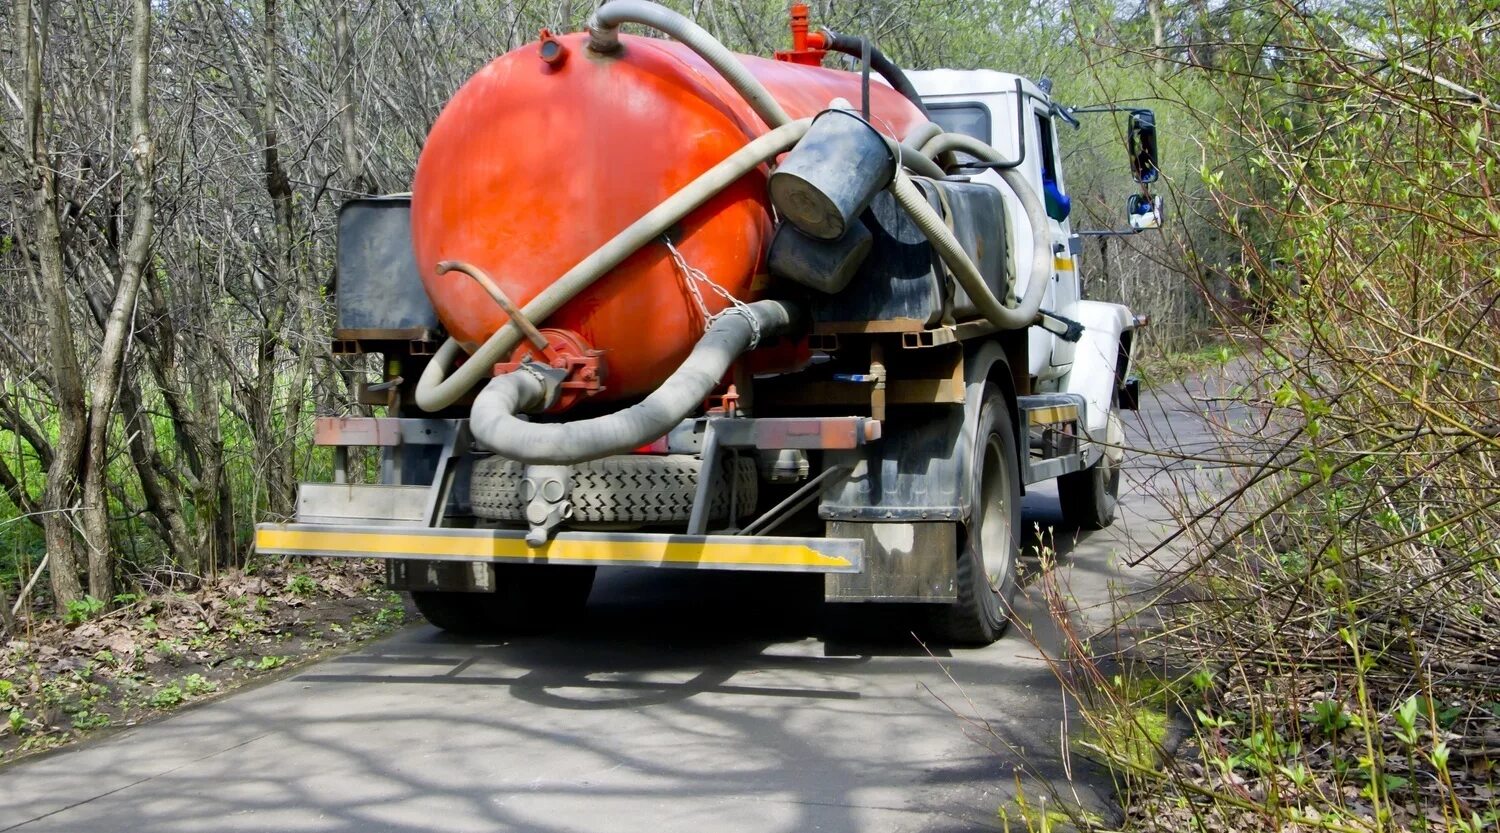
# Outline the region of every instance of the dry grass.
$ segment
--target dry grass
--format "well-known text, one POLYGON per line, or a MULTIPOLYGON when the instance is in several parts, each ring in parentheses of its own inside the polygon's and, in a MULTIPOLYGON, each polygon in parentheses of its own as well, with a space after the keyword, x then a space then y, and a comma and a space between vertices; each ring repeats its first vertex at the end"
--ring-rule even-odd
MULTIPOLYGON (((1233 462, 1231 484, 1214 495, 1158 477, 1156 498, 1176 514, 1181 528, 1150 560, 1161 570, 1149 625, 1139 624, 1129 651, 1101 659, 1099 643, 1079 634, 1057 664, 1061 679, 1087 703, 1093 748, 1119 775, 1130 830, 1474 831, 1500 827, 1500 572, 1500 470, 1500 272, 1500 139, 1500 45, 1493 21, 1456 2, 1394 3, 1374 20, 1341 3, 1311 14, 1306 6, 1273 0, 1244 7, 1235 38, 1197 49, 1212 62, 1174 67, 1160 82, 1164 96, 1189 83, 1214 89, 1218 130, 1205 136, 1202 184, 1223 230, 1241 245, 1231 293, 1206 293, 1224 330, 1241 336, 1241 375, 1219 404, 1240 414, 1215 456, 1233 462), (1149 722, 1161 717, 1172 727, 1160 745, 1149 722)), ((1069 621, 1059 592, 1058 619, 1069 621)))

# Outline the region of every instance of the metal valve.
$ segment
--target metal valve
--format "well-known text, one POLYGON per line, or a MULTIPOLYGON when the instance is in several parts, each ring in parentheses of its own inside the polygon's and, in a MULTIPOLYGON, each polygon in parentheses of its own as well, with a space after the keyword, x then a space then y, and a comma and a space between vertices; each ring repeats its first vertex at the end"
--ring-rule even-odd
POLYGON ((532 465, 525 468, 525 476, 521 484, 521 496, 527 503, 524 515, 530 527, 525 539, 529 547, 535 548, 543 546, 548 542, 557 526, 572 516, 573 508, 571 501, 572 467, 564 465, 532 465))

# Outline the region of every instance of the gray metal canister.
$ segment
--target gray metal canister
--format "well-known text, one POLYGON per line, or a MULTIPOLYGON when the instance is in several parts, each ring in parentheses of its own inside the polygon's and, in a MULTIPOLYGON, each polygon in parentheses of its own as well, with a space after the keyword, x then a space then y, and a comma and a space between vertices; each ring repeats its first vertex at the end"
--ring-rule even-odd
POLYGON ((845 288, 870 252, 874 238, 863 222, 855 220, 842 237, 832 240, 822 240, 808 236, 792 223, 784 222, 778 225, 769 249, 767 269, 775 277, 791 280, 824 293, 833 294, 845 288))
POLYGON ((806 134, 771 175, 769 181, 769 198, 783 217, 809 236, 824 240, 836 240, 844 235, 877 194, 890 183, 895 173, 896 160, 886 139, 856 113, 840 109, 828 109, 817 116, 806 134))

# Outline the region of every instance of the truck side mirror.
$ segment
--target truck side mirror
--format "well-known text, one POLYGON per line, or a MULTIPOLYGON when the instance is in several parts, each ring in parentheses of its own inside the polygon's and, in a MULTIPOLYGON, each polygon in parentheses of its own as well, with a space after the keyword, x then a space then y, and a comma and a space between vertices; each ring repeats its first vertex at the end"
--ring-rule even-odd
POLYGON ((1064 110, 1069 116, 1086 113, 1128 113, 1126 141, 1129 162, 1133 179, 1139 184, 1139 192, 1129 197, 1126 208, 1128 224, 1124 229, 1087 229, 1076 231, 1078 235, 1099 237, 1126 236, 1163 228, 1165 215, 1163 198, 1152 193, 1151 184, 1160 178, 1158 147, 1154 112, 1148 109, 1126 107, 1110 104, 1102 104, 1064 110))
POLYGON ((1164 201, 1161 195, 1133 194, 1127 199, 1127 219, 1131 229, 1137 232, 1152 229, 1159 229, 1163 226, 1164 216, 1164 201))
POLYGON ((1150 183, 1156 181, 1159 175, 1158 149, 1154 114, 1152 110, 1138 109, 1130 112, 1127 136, 1127 146, 1133 178, 1140 183, 1150 183))

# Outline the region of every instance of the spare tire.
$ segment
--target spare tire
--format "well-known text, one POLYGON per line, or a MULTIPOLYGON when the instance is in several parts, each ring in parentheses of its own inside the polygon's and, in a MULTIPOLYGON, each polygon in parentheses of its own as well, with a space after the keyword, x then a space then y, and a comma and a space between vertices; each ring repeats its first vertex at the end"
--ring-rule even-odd
MULTIPOLYGON (((572 523, 647 524, 685 523, 689 519, 703 461, 690 455, 619 455, 572 465, 572 523)), ((491 455, 474 462, 469 494, 475 515, 490 520, 524 522, 525 500, 520 496, 525 464, 491 455)), ((746 455, 727 459, 719 468, 709 492, 709 518, 728 518, 732 491, 737 504, 737 518, 746 519, 756 510, 758 480, 754 460, 746 455)))

